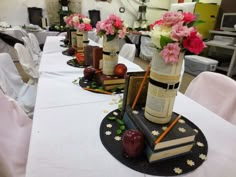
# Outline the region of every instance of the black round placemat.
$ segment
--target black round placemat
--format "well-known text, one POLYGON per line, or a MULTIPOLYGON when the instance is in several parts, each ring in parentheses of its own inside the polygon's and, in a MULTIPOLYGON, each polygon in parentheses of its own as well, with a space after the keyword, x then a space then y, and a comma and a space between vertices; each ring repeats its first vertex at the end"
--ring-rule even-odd
POLYGON ((124 92, 124 89, 121 89, 117 88, 107 91, 104 90, 102 86, 98 85, 94 79, 89 81, 90 80, 88 80, 83 77, 81 79, 80 77, 79 84, 82 88, 90 88, 95 90, 87 90, 89 91, 102 94, 106 94, 105 92, 113 93, 115 94, 119 94, 124 92), (97 91, 96 90, 96 89, 100 90, 105 91, 104 93, 97 91))
POLYGON ((66 48, 70 46, 64 44, 60 44, 60 47, 63 47, 66 48))
POLYGON ((68 49, 67 49, 63 51, 62 50, 62 54, 68 56, 73 56, 75 55, 71 55, 68 53, 68 49))
POLYGON ((80 68, 84 68, 87 66, 83 65, 80 65, 75 58, 68 60, 67 63, 69 66, 80 68))
POLYGON ((149 163, 144 153, 139 156, 139 157, 134 159, 125 157, 122 151, 122 139, 121 141, 122 136, 116 136, 116 131, 118 127, 117 121, 107 119, 110 117, 118 116, 115 117, 120 118, 120 112, 118 109, 109 113, 102 121, 100 127, 100 138, 104 146, 111 154, 115 158, 128 167, 139 172, 152 175, 169 176, 174 176, 184 174, 192 171, 199 167, 206 159, 208 148, 207 140, 202 132, 197 126, 187 119, 182 116, 181 119, 182 119, 198 132, 195 139, 196 143, 193 147, 190 153, 180 156, 160 161, 152 163, 149 163), (182 169, 181 173, 178 174, 174 169, 182 169), (113 125, 110 129, 108 125, 113 125), (199 147, 198 143, 201 145, 199 147), (194 164, 190 162, 194 162, 194 164))

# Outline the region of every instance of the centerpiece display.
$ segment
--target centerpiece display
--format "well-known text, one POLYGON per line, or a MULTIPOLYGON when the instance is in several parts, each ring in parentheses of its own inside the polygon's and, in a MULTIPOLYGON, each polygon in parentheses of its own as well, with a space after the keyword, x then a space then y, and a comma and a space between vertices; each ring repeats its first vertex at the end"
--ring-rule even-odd
POLYGON ((66 34, 68 41, 69 39, 69 47, 76 47, 76 30, 74 24, 73 18, 75 15, 76 14, 72 14, 68 16, 66 16, 63 18, 67 28, 67 36, 66 34))
POLYGON ((92 25, 90 24, 91 20, 88 17, 81 14, 76 14, 73 18, 75 28, 77 29, 76 36, 77 34, 77 50, 78 52, 82 52, 84 51, 84 47, 88 45, 89 42, 88 37, 88 31, 92 30, 92 25))
POLYGON ((126 34, 126 28, 124 25, 122 20, 117 16, 113 14, 109 16, 106 20, 97 22, 96 26, 97 32, 98 37, 103 37, 103 55, 102 70, 103 74, 108 75, 114 75, 114 69, 118 62, 119 44, 119 38, 124 38, 126 34))
POLYGON ((149 120, 155 123, 161 124, 168 123, 171 119, 172 112, 175 99, 179 86, 181 70, 185 51, 188 50, 193 53, 198 54, 202 51, 205 46, 201 36, 197 31, 194 25, 200 23, 200 21, 195 21, 195 17, 192 13, 168 12, 164 14, 162 19, 157 21, 149 27, 151 27, 150 37, 151 36, 152 43, 157 47, 153 55, 150 72, 150 79, 149 81, 147 97, 145 109, 145 117, 149 120))
POLYGON ((205 46, 200 35, 194 26, 200 22, 195 21, 195 17, 192 13, 168 12, 164 14, 162 19, 157 21, 151 25, 151 38, 156 47, 152 60, 151 65, 146 72, 137 72, 127 73, 122 107, 109 113, 103 120, 100 127, 100 137, 102 142, 105 147, 114 157, 127 166, 142 173, 154 175, 172 176, 187 173, 199 167, 206 159, 208 148, 207 140, 199 128, 193 123, 185 117, 173 112, 173 106, 179 85, 181 70, 185 51, 188 50, 193 53, 198 54, 202 51, 205 46))

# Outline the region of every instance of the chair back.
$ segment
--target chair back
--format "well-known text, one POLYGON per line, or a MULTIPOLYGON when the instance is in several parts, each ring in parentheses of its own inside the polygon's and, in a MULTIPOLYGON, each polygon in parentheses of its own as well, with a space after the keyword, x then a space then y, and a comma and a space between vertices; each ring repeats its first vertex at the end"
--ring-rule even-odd
POLYGON ((94 29, 96 27, 96 23, 101 20, 100 14, 100 10, 89 10, 88 13, 89 13, 89 17, 91 20, 91 24, 94 29))
POLYGON ((19 91, 24 85, 24 83, 13 62, 12 59, 8 53, 0 53, 0 87, 3 92, 7 95, 15 99, 17 98, 19 91))
POLYGON ((136 48, 135 44, 129 44, 127 43, 123 45, 119 53, 119 55, 133 62, 135 58, 136 48))
POLYGON ((4 93, 0 90, 0 120, 1 121, 0 126, 0 168, 1 166, 0 175, 2 177, 21 177, 25 176, 25 172, 26 168, 28 152, 32 125, 32 120, 28 117, 15 100, 3 94, 4 93))
POLYGON ((30 54, 28 50, 21 44, 17 43, 18 44, 15 44, 14 48, 16 49, 19 60, 20 63, 22 67, 26 74, 27 74, 33 79, 38 79, 39 76, 37 67, 36 66, 34 62, 33 58, 30 54))
POLYGON ((42 51, 41 50, 39 44, 39 42, 36 36, 32 33, 28 33, 28 35, 33 47, 33 49, 35 52, 36 53, 39 55, 40 55, 42 51))
POLYGON ((42 55, 37 54, 36 51, 34 51, 32 44, 29 38, 27 37, 22 37, 23 41, 24 41, 24 45, 28 50, 30 54, 33 58, 35 64, 38 65, 39 65, 40 60, 41 56, 42 55))
POLYGON ((185 95, 189 97, 203 106, 220 116, 230 122, 236 125, 236 111, 235 107, 236 103, 236 81, 224 75, 218 73, 208 72, 206 72, 208 71, 200 73, 196 78, 194 78, 188 87, 185 93, 185 95))

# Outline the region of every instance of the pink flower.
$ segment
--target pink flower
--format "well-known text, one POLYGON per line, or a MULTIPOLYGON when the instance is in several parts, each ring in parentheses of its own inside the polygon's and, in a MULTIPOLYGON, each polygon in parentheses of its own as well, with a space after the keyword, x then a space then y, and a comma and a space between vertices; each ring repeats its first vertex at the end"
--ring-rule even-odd
POLYGON ((187 26, 183 26, 183 22, 180 22, 178 23, 172 27, 171 38, 171 39, 175 41, 179 41, 180 40, 184 38, 182 37, 186 37, 189 36, 190 32, 190 30, 187 26))
POLYGON ((101 37, 101 36, 106 35, 110 35, 110 37, 106 39, 110 40, 109 41, 113 39, 117 36, 121 37, 119 38, 124 38, 126 34, 127 30, 123 23, 123 21, 117 16, 113 14, 111 14, 108 18, 103 21, 99 21, 96 25, 97 33, 97 35, 101 37))
POLYGON ((183 20, 185 23, 190 23, 194 21, 196 17, 191 13, 189 11, 188 13, 184 12, 182 13, 184 17, 183 20))
POLYGON ((183 17, 182 13, 178 12, 168 12, 164 14, 163 17, 163 23, 170 26, 174 25, 183 20, 184 16, 183 17))
POLYGON ((179 43, 168 43, 163 49, 160 53, 160 54, 164 60, 166 64, 167 63, 177 63, 179 61, 179 57, 180 51, 179 43))
POLYGON ((194 53, 197 54, 201 53, 203 49, 205 46, 205 45, 201 38, 198 34, 197 31, 192 31, 189 36, 185 39, 183 41, 183 47, 189 50, 189 51, 194 53))

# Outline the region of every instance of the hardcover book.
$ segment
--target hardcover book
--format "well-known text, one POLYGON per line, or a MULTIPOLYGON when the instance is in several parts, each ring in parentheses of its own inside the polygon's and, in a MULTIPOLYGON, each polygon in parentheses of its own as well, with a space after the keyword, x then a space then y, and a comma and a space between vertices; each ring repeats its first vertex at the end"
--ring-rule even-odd
POLYGON ((110 85, 104 85, 104 89, 106 90, 119 89, 123 89, 125 86, 125 84, 114 84, 110 85))
POLYGON ((95 78, 97 83, 104 86, 105 85, 120 84, 124 84, 125 82, 125 78, 123 78, 125 77, 121 78, 115 76, 105 75, 101 72, 97 72, 99 73, 96 73, 95 78))
POLYGON ((133 111, 131 107, 130 106, 126 106, 126 110, 124 116, 124 121, 127 125, 126 126, 130 128, 134 128, 134 127, 143 133, 145 137, 145 139, 147 143, 153 151, 155 151, 163 149, 167 149, 171 147, 178 146, 182 144, 191 143, 189 142, 194 142, 195 136, 196 136, 196 132, 182 119, 180 119, 162 140, 162 141, 156 144, 155 143, 156 139, 159 137, 178 115, 176 114, 172 114, 172 116, 171 121, 166 124, 156 124, 149 121, 144 117, 144 112, 141 108, 139 112, 133 111))
POLYGON ((93 46, 89 45, 84 47, 84 51, 85 65, 87 65, 92 66, 93 64, 93 50, 96 48, 100 48, 97 46, 93 46))
POLYGON ((103 53, 103 48, 97 47, 92 49, 94 50, 92 51, 93 55, 93 67, 96 69, 101 69, 100 62, 101 59, 102 61, 103 53))

